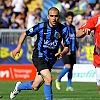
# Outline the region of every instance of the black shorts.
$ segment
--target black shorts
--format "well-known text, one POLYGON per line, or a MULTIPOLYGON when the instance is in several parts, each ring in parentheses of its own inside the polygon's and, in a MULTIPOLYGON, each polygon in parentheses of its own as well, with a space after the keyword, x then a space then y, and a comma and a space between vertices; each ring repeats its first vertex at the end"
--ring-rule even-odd
POLYGON ((48 62, 42 57, 38 57, 36 50, 34 53, 33 51, 33 55, 32 59, 33 63, 37 69, 37 72, 41 73, 40 72, 40 71, 45 69, 49 69, 50 73, 52 68, 53 65, 52 65, 48 62))
POLYGON ((70 55, 64 55, 62 58, 64 65, 67 64, 71 64, 72 65, 76 64, 76 54, 72 54, 70 55))

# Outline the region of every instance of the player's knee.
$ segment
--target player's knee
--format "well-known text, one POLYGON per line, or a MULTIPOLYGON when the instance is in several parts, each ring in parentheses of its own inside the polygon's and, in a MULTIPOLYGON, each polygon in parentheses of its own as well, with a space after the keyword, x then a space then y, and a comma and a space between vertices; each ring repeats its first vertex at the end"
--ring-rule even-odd
POLYGON ((32 85, 32 89, 35 91, 37 91, 39 88, 36 86, 32 85))
POLYGON ((45 84, 51 84, 52 80, 51 76, 47 76, 45 79, 45 84))
POLYGON ((36 91, 40 88, 34 88, 34 91, 36 91))

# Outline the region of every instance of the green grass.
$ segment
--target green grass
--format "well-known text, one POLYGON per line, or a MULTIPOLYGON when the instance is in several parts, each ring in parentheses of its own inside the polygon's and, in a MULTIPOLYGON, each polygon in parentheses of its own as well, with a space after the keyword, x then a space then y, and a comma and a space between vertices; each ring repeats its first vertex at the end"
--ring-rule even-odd
MULTIPOLYGON (((72 85, 75 90, 74 92, 67 92, 65 91, 66 87, 66 82, 62 82, 61 84, 62 88, 59 92, 55 87, 55 83, 53 80, 53 97, 54 99, 52 100, 100 100, 100 96, 98 95, 98 91, 96 83, 86 82, 87 83, 83 82, 73 82, 73 84, 72 85)), ((37 91, 21 91, 18 95, 14 100, 45 100, 43 92, 43 86, 37 91)), ((0 84, 0 93, 3 94, 3 98, 0 100, 10 100, 9 97, 10 92, 12 91, 14 87, 16 82, 14 81, 1 81, 0 84)), ((58 74, 54 73, 53 72, 53 77, 57 77, 58 74)))

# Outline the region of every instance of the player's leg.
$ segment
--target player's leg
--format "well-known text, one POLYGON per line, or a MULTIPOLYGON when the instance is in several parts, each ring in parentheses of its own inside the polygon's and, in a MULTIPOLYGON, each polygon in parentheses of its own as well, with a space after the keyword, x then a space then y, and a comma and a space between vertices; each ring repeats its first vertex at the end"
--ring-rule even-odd
POLYGON ((100 67, 96 67, 96 77, 98 89, 99 94, 100 96, 100 67))
POLYGON ((23 83, 20 84, 17 88, 18 91, 25 90, 38 90, 39 88, 44 82, 43 77, 42 79, 41 75, 38 75, 38 72, 37 74, 34 81, 30 81, 23 83), (34 87, 33 89, 33 84, 35 84, 34 87))
MULTIPOLYGON (((43 79, 42 78, 43 81, 41 82, 44 82, 44 89, 44 93, 46 100, 52 100, 52 89, 51 82, 52 84, 51 79, 51 71, 52 65, 48 63, 50 62, 45 61, 44 58, 37 58, 38 64, 39 65, 35 67, 37 67, 37 71, 41 74, 43 79)), ((33 83, 32 87, 35 89, 37 89, 37 86, 38 88, 36 81, 37 81, 37 77, 33 83)), ((43 83, 41 84, 39 84, 40 87, 43 83)), ((35 62, 35 64, 36 64, 36 63, 35 62)))
POLYGON ((53 100, 52 87, 52 80, 51 71, 50 73, 49 69, 45 69, 40 71, 41 75, 43 75, 44 81, 44 93, 46 100, 53 100))
POLYGON ((70 57, 70 65, 71 67, 68 74, 68 79, 66 91, 74 91, 74 89, 72 87, 72 79, 73 69, 73 65, 76 64, 76 54, 71 54, 70 57))
POLYGON ((64 65, 64 67, 60 73, 56 81, 55 80, 56 84, 56 87, 59 91, 61 89, 60 85, 61 79, 68 71, 69 73, 69 71, 71 67, 70 65, 70 61, 69 57, 71 56, 66 55, 62 58, 64 65))
POLYGON ((43 85, 44 81, 43 76, 39 74, 37 74, 34 81, 32 85, 32 88, 36 91, 37 90, 43 85))
POLYGON ((66 91, 73 91, 75 90, 71 87, 72 85, 72 77, 73 65, 69 71, 68 76, 67 86, 66 91))
MULTIPOLYGON (((34 83, 34 81, 28 81, 29 82, 21 83, 21 82, 17 82, 13 91, 11 92, 10 97, 11 99, 15 98, 18 93, 20 92, 21 90, 34 90, 34 88, 32 88, 32 85, 34 83)), ((40 85, 43 84, 43 78, 41 77, 42 76, 37 74, 35 80, 37 81, 35 83, 37 83, 37 91, 40 85), (37 79, 37 80, 36 79, 37 79)), ((36 90, 36 89, 35 89, 36 90)))

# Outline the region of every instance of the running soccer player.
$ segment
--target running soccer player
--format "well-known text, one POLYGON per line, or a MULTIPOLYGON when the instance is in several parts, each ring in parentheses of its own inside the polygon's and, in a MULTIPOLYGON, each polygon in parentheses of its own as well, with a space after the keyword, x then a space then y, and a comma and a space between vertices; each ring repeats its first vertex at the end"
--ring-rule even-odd
POLYGON ((98 14, 94 16, 90 18, 89 18, 85 25, 80 28, 76 35, 78 38, 81 38, 87 35, 89 35, 93 36, 93 34, 91 34, 91 31, 94 30, 94 38, 95 44, 93 58, 94 58, 93 65, 95 66, 96 72, 96 77, 97 83, 99 94, 100 96, 100 14, 98 14))
POLYGON ((17 46, 12 52, 13 57, 15 57, 18 52, 19 54, 21 47, 21 46, 27 35, 28 36, 33 36, 37 34, 37 40, 35 44, 35 49, 33 50, 33 54, 32 59, 33 63, 37 69, 37 74, 35 78, 35 80, 31 81, 25 83, 17 82, 15 87, 13 91, 11 92, 10 97, 11 99, 15 98, 18 93, 22 90, 38 90, 40 86, 44 83, 44 91, 45 99, 48 100, 53 100, 52 85, 52 79, 51 70, 54 63, 56 62, 58 56, 58 58, 60 58, 65 54, 68 52, 68 48, 70 43, 69 38, 69 33, 67 27, 60 23, 59 22, 59 10, 57 8, 53 7, 48 10, 48 17, 47 15, 48 20, 47 22, 43 22, 38 24, 31 28, 27 30, 25 31, 27 32, 22 33, 19 39, 18 45, 17 46), (61 43, 62 37, 65 41, 64 42, 64 48, 62 52, 58 52, 59 47, 61 43))
MULTIPOLYGON (((61 78, 67 73, 68 73, 68 79, 67 84, 66 91, 74 91, 71 85, 72 85, 72 75, 73 65, 76 64, 76 49, 78 49, 78 57, 80 57, 80 49, 78 43, 76 39, 76 33, 75 26, 72 25, 74 15, 73 12, 67 12, 66 17, 66 22, 63 24, 67 26, 69 31, 70 43, 69 51, 66 55, 65 54, 62 58, 64 65, 64 67, 62 71, 60 73, 58 77, 55 82, 56 83, 56 87, 59 91, 61 89, 60 82, 61 82, 61 78)), ((63 44, 62 42, 62 47, 64 47, 63 44)))

